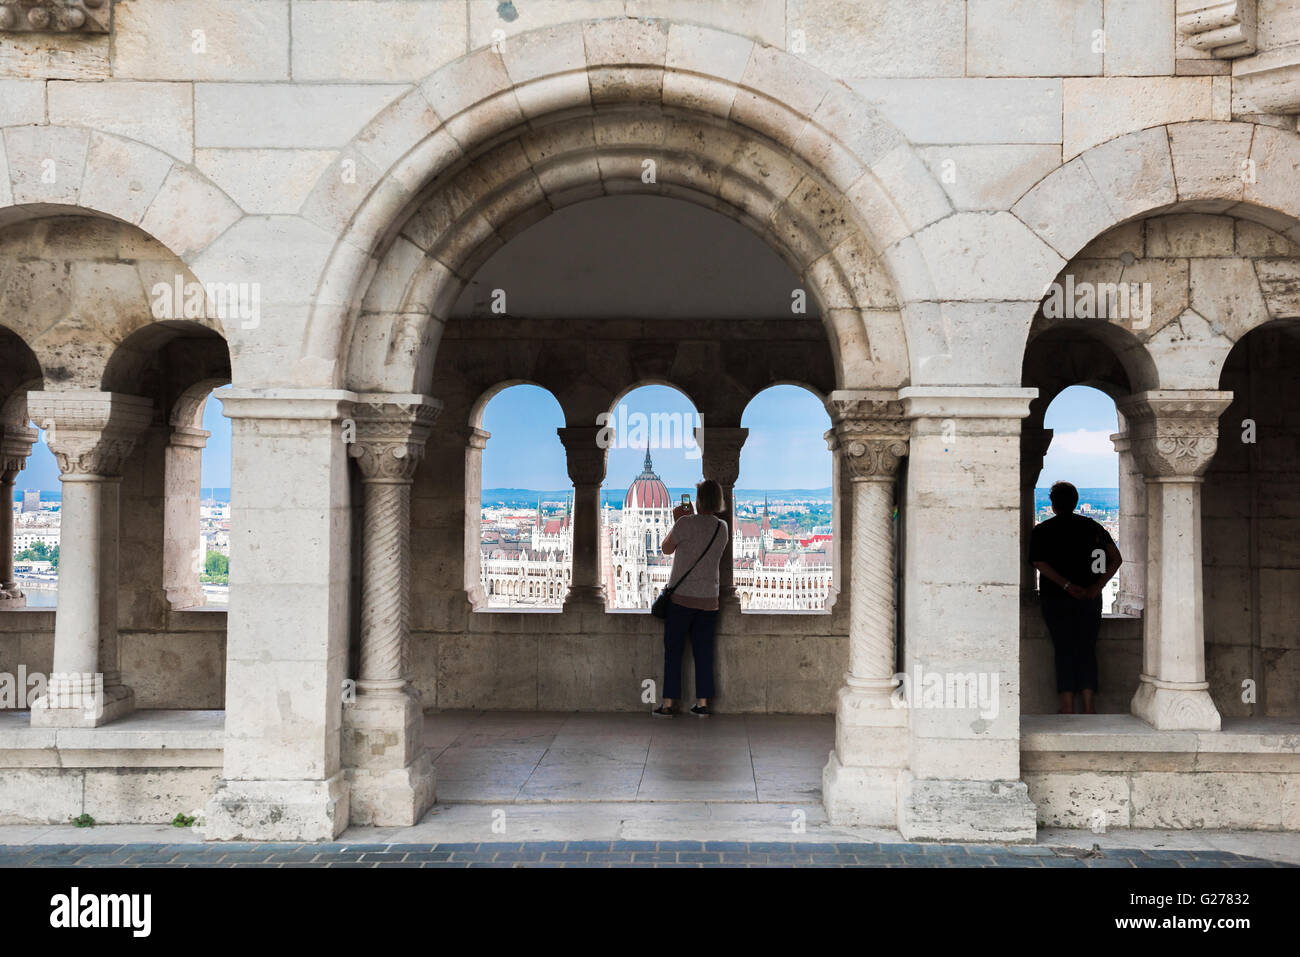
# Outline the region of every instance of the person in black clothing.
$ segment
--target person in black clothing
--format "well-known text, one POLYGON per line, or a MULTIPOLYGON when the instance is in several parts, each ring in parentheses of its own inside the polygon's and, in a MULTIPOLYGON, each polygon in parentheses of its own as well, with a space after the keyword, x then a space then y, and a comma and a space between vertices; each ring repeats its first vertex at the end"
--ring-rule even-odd
POLYGON ((1068 482, 1056 482, 1049 492, 1054 516, 1038 525, 1032 530, 1029 560, 1040 574, 1040 598, 1043 615, 1054 646, 1057 689, 1061 697, 1060 714, 1075 714, 1075 693, 1081 693, 1084 713, 1095 714, 1094 695, 1099 683, 1095 647, 1101 622, 1102 591, 1121 566, 1122 557, 1108 531, 1095 520, 1073 513, 1078 501, 1078 490, 1068 482))

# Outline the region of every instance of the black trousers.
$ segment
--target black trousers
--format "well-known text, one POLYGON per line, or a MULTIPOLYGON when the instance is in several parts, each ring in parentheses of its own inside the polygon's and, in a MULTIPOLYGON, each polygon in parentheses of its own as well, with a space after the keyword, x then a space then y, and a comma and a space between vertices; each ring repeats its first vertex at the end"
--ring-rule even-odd
POLYGON ((717 611, 692 609, 670 601, 668 614, 665 619, 664 642, 664 673, 663 698, 677 700, 681 699, 681 659, 685 642, 689 636, 694 660, 696 698, 714 698, 713 656, 717 611))
POLYGON ((1078 600, 1066 596, 1061 598, 1045 597, 1041 603, 1043 616, 1053 643, 1057 686, 1058 693, 1098 689, 1098 668, 1096 654, 1096 644, 1100 630, 1102 599, 1078 600))

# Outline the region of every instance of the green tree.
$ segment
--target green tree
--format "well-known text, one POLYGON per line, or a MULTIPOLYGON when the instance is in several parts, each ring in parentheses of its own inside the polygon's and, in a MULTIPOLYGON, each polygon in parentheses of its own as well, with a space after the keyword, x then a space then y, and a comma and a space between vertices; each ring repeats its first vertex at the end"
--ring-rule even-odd
POLYGON ((218 584, 228 584, 229 560, 227 556, 215 551, 208 551, 205 558, 204 573, 201 577, 201 581, 218 584))

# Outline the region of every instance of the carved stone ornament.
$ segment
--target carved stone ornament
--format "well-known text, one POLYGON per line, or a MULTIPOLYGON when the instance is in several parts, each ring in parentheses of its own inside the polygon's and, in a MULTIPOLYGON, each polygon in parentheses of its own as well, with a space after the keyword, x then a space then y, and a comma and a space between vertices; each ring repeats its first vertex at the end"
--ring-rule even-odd
POLYGON ((28 393, 28 409, 33 422, 45 429, 47 443, 55 457, 64 479, 86 476, 119 477, 138 435, 153 421, 152 403, 146 398, 123 394, 91 391, 45 392, 28 393))
POLYGON ((901 403, 892 399, 868 398, 832 398, 826 404, 832 418, 832 428, 826 435, 829 447, 839 452, 849 467, 852 481, 891 479, 895 476, 901 459, 907 455, 911 423, 904 417, 901 403))
POLYGON ((734 487, 739 476, 741 451, 750 431, 745 428, 717 427, 701 427, 695 429, 695 437, 702 455, 702 470, 705 477, 713 480, 725 487, 734 487))
POLYGON ((1178 0, 1176 11, 1177 32, 1184 37, 1189 46, 1209 53, 1216 58, 1229 59, 1251 54, 1256 51, 1257 25, 1257 11, 1256 0, 1178 0))
POLYGON ((0 482, 12 482, 17 474, 22 470, 39 435, 36 430, 13 424, 0 424, 0 482))
POLYGON ((1121 401, 1118 405, 1128 424, 1127 433, 1132 453, 1145 477, 1185 477, 1191 479, 1203 474, 1217 450, 1219 417, 1231 402, 1232 393, 1208 391, 1161 391, 1143 393, 1121 401))
POLYGON ((348 454, 356 459, 365 481, 412 482, 434 424, 441 409, 441 404, 363 401, 355 403, 353 414, 356 432, 348 454))
POLYGON ((605 430, 600 427, 579 427, 560 427, 557 432, 565 449, 567 470, 571 480, 576 485, 599 485, 605 478, 607 463, 608 449, 598 444, 599 437, 605 430))
POLYGON ((84 33, 101 34, 110 32, 111 0, 0 0, 0 32, 84 33))

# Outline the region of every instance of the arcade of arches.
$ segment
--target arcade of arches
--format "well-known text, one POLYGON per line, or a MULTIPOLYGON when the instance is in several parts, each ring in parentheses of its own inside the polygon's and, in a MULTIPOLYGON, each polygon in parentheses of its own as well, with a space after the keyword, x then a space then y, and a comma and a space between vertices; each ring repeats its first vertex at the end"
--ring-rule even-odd
POLYGON ((126 135, 97 111, 55 110, 3 129, 0 179, 0 477, 9 493, 41 426, 60 465, 63 539, 56 610, 0 599, 0 672, 54 675, 30 711, 0 713, 0 822, 157 821, 202 806, 209 839, 327 840, 350 824, 411 825, 437 800, 436 775, 422 737, 425 715, 448 709, 635 710, 658 667, 658 621, 608 610, 598 560, 599 491, 607 468, 597 420, 633 388, 654 382, 679 388, 702 414, 702 471, 730 493, 737 480, 747 402, 774 383, 799 383, 825 401, 834 456, 833 596, 826 613, 740 615, 726 579, 718 666, 720 711, 835 713, 822 796, 833 824, 897 827, 907 839, 1032 840, 1038 826, 1229 827, 1300 830, 1300 578, 1296 363, 1300 360, 1300 136, 1274 115, 1161 112, 1039 151, 974 154, 954 143, 960 183, 944 181, 929 134, 842 78, 834 61, 813 65, 737 24, 716 27, 619 17, 537 28, 391 82, 338 86, 328 127, 213 131, 238 113, 224 82, 204 82, 189 137, 126 135), (1120 613, 1103 622, 1101 715, 1053 715, 1049 653, 1022 553, 1052 397, 1075 383, 1104 390, 1119 409, 1123 570, 1120 613), (561 610, 537 613, 487 607, 478 556, 483 407, 500 388, 527 381, 554 395, 573 496, 573 567, 561 610), (203 399, 229 381, 220 401, 233 424, 230 610, 196 608, 185 570, 203 399), (152 291, 173 282, 208 284, 204 309, 160 315, 152 291), (303 151, 286 159, 310 185, 269 198, 267 145, 303 151), (898 708, 899 675, 940 677, 942 702, 898 708), (221 292, 256 291, 252 314, 215 302, 221 292), (1098 293, 1060 311, 1050 285, 1098 293), (992 702, 965 697, 977 685, 993 688, 992 702))

